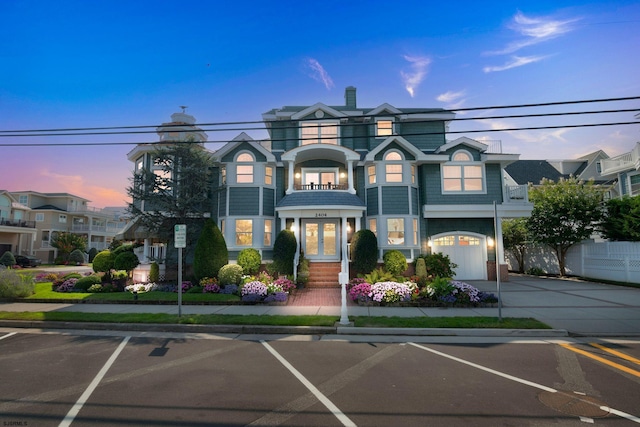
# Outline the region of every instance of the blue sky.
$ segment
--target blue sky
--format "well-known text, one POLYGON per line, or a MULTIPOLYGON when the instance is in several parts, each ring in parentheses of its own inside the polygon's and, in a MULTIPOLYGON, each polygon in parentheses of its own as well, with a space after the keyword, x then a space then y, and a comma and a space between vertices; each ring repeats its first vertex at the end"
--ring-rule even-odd
MULTIPOLYGON (((161 1, 29 1, 7 0, 0 2, 0 44, 0 130, 156 125, 169 120, 182 104, 201 123, 260 120, 263 112, 285 105, 342 104, 345 86, 356 86, 359 107, 375 107, 386 102, 397 107, 460 108, 640 96, 640 4, 636 1, 470 1, 452 2, 404 1, 399 3, 376 1, 275 2, 161 1)), ((92 200, 95 207, 124 205, 132 167, 125 155, 134 146, 54 147, 0 147, 0 189, 69 192, 92 200)), ((634 121, 634 113, 529 119, 481 119, 489 115, 640 108, 640 100, 622 102, 537 109, 477 111, 458 114, 475 120, 452 123, 450 131, 487 130, 466 135, 478 139, 501 140, 504 152, 521 154, 522 159, 574 158, 602 148, 611 156, 629 151, 640 138, 637 124, 601 127, 508 132, 488 132, 499 128, 634 121)), ((0 137, 0 143, 113 142, 145 142, 158 140, 154 134, 68 137, 0 137)), ((209 131, 209 140, 229 139, 239 132, 229 135, 209 131)), ((265 138, 265 131, 247 131, 255 138, 265 138)))

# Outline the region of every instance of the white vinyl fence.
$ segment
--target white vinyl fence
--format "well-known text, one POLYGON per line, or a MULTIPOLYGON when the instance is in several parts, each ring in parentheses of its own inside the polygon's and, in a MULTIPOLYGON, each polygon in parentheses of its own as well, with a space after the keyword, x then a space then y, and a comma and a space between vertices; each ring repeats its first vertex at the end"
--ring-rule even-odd
MULTIPOLYGON (((595 242, 589 241, 573 246, 569 251, 566 258, 566 274, 589 278, 634 283, 640 283, 640 242, 595 242)), ((559 274, 559 268, 555 252, 547 246, 539 245, 530 245, 525 256, 525 271, 531 268, 541 268, 545 273, 554 274, 559 274)), ((506 259, 510 270, 518 271, 518 262, 510 251, 506 251, 506 259)))

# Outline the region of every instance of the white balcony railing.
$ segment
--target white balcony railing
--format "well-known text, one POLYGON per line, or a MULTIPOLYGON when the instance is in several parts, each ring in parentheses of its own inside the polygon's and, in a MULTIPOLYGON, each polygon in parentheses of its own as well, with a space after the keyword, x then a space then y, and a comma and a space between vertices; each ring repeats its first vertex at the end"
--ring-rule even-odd
POLYGON ((600 160, 601 166, 601 175, 607 175, 626 171, 632 169, 636 170, 640 169, 640 143, 637 143, 633 150, 627 153, 607 159, 600 160))
POLYGON ((507 185, 504 189, 504 197, 505 203, 529 203, 528 194, 528 185, 521 185, 511 186, 507 185))

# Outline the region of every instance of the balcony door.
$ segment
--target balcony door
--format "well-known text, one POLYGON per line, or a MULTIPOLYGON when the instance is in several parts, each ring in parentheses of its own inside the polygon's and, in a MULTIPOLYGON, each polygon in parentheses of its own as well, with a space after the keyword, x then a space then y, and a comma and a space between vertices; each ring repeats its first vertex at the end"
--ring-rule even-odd
POLYGON ((337 220, 322 220, 310 219, 302 221, 303 228, 302 232, 303 239, 302 243, 304 254, 306 258, 314 261, 332 261, 339 260, 339 229, 337 220))

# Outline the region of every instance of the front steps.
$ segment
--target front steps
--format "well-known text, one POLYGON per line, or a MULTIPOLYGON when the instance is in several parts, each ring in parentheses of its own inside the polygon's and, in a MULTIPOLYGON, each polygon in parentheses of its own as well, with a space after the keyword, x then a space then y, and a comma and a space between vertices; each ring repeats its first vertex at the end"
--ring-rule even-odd
POLYGON ((336 288, 340 287, 338 278, 341 270, 341 262, 310 262, 309 267, 309 280, 306 286, 309 288, 336 288))

